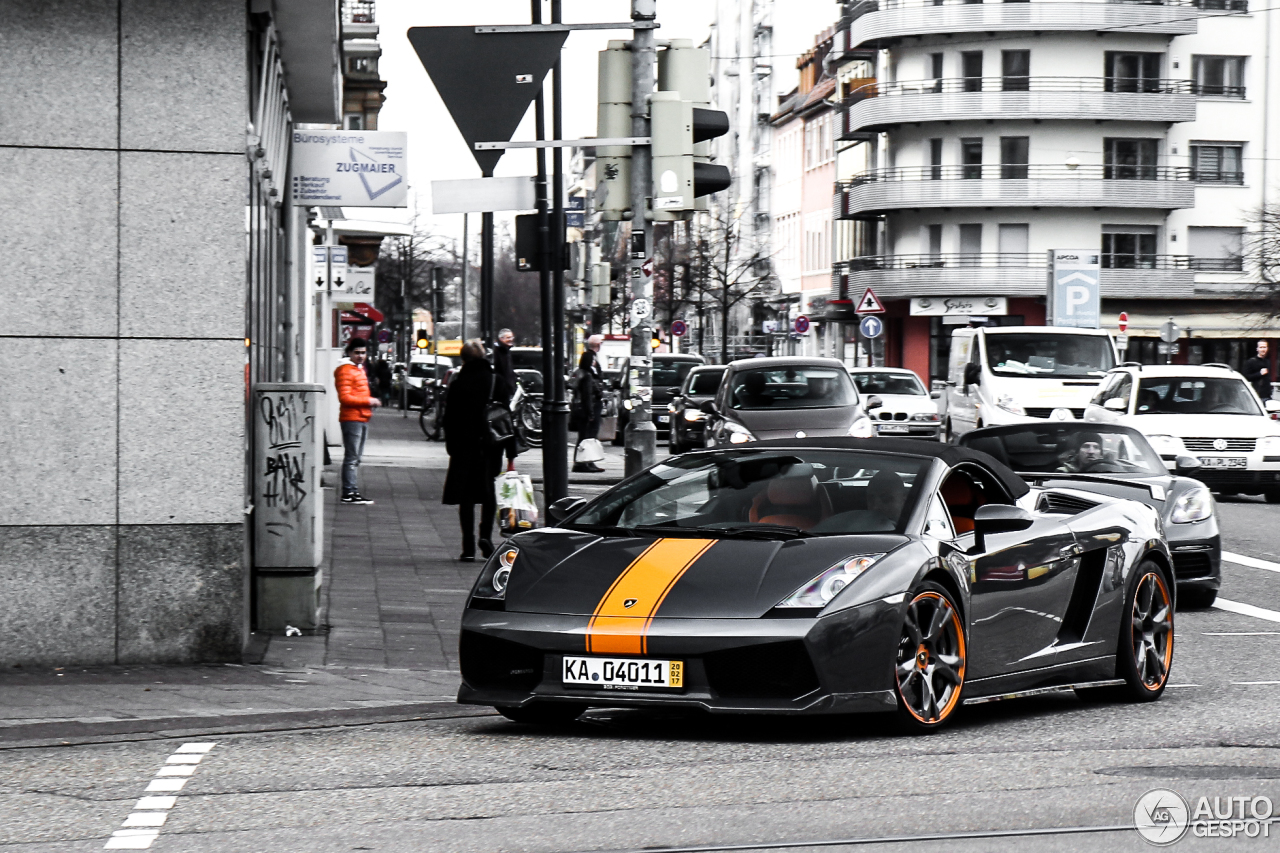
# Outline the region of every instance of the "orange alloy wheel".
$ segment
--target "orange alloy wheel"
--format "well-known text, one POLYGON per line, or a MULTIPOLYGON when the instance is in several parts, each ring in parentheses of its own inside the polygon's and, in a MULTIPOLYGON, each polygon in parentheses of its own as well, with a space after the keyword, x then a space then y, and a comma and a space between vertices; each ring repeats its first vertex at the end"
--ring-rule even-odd
POLYGON ((918 728, 933 729, 943 724, 958 705, 962 689, 966 663, 966 651, 963 627, 956 608, 949 595, 939 587, 929 583, 926 588, 916 594, 908 606, 897 656, 896 679, 901 707, 918 728))
POLYGON ((1142 688, 1153 693, 1161 690, 1168 676, 1173 654, 1173 607, 1166 582, 1158 571, 1148 570, 1139 580, 1134 593, 1130 624, 1130 636, 1134 666, 1142 688))

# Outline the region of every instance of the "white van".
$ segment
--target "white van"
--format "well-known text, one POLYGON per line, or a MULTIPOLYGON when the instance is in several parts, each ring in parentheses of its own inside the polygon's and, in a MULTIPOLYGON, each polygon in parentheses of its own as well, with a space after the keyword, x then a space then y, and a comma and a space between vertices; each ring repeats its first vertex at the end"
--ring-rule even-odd
POLYGON ((1117 364, 1117 355, 1111 335, 1103 330, 1037 326, 1012 326, 1004 327, 958 329, 952 333, 944 430, 947 439, 976 428, 1045 419, 1084 419, 1084 410, 1108 371, 1117 364))

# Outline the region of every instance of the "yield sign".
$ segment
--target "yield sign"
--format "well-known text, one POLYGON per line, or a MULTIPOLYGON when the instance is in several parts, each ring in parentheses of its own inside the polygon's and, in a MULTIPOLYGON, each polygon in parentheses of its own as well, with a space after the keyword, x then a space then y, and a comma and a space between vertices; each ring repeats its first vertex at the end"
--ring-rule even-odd
POLYGON ((457 27, 417 27, 409 29, 408 37, 484 175, 491 176, 503 150, 475 151, 475 142, 509 142, 540 88, 547 73, 558 58, 569 31, 554 32, 476 33, 474 26, 457 27))
POLYGON ((859 301, 855 310, 857 314, 865 314, 884 313, 885 309, 882 303, 871 288, 868 287, 859 301))

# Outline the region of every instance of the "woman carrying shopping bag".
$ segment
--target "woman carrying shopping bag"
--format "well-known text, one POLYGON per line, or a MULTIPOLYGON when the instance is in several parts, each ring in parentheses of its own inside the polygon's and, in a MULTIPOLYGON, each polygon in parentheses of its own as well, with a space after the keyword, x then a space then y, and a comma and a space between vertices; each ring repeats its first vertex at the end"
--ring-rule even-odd
POLYGON ((443 493, 443 504, 458 505, 463 544, 460 560, 470 562, 475 560, 476 538, 475 504, 480 504, 479 545, 482 556, 487 558, 494 549, 491 537, 496 511, 495 481, 502 468, 504 444, 492 441, 487 415, 489 402, 493 394, 494 376, 493 368, 485 359, 485 347, 479 339, 467 341, 460 352, 464 364, 448 385, 444 414, 445 441, 450 460, 443 493))
POLYGON ((603 340, 602 335, 592 335, 587 340, 577 371, 578 379, 576 401, 578 410, 576 419, 579 425, 579 441, 575 453, 573 471, 579 473, 603 473, 605 469, 594 464, 604 458, 603 449, 597 437, 600 426, 603 407, 603 374, 597 354, 603 340))

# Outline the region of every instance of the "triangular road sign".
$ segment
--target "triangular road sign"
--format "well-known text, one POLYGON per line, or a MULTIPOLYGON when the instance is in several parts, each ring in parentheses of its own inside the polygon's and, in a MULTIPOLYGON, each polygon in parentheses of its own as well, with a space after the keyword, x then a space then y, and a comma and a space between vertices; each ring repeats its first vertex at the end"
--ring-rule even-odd
POLYGON ((569 31, 554 32, 476 33, 474 26, 456 27, 416 27, 408 30, 408 37, 484 175, 491 176, 503 150, 475 151, 475 142, 505 142, 510 140, 559 55, 569 31))
POLYGON ((871 288, 867 287, 855 310, 857 314, 867 314, 884 313, 885 309, 882 303, 871 288))

